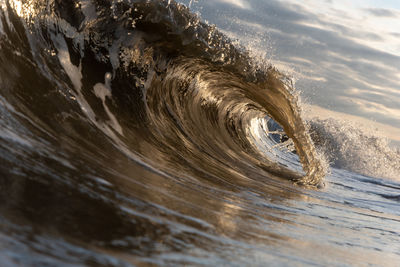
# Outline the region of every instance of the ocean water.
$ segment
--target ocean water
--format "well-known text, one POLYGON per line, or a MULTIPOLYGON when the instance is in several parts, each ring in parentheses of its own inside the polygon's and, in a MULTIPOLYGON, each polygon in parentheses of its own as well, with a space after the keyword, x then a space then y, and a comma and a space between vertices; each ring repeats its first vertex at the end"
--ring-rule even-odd
POLYGON ((29 0, 0 0, 0 266, 340 266, 398 266, 400 259, 400 218, 399 81, 399 53, 396 38, 397 9, 347 7, 343 10, 342 1, 301 1, 221 0, 217 1, 105 0, 29 0), (352 8, 373 16, 393 20, 387 35, 381 32, 370 33, 367 22, 364 28, 356 28, 365 16, 343 12, 352 8))

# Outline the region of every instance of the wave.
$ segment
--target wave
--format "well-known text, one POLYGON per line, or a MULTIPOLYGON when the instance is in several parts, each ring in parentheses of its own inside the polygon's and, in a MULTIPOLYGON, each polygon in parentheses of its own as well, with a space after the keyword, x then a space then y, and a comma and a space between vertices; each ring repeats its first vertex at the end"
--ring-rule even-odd
MULTIPOLYGON (((111 149, 116 149, 145 169, 163 175, 201 180, 205 183, 237 185, 258 172, 271 179, 288 179, 297 183, 310 186, 322 186, 326 169, 311 140, 307 126, 302 120, 297 97, 289 78, 281 74, 272 66, 251 57, 246 49, 237 46, 213 26, 203 23, 183 5, 169 1, 7 1, 2 4, 0 29, 1 33, 0 65, 2 105, 22 126, 9 126, 0 137, 12 145, 3 147, 3 155, 13 155, 17 140, 22 140, 23 149, 48 154, 66 168, 76 168, 67 160, 77 155, 96 161, 96 157, 110 157, 111 149), (75 153, 65 156, 67 150, 75 153)), ((4 168, 12 168, 18 165, 43 165, 30 159, 23 162, 8 160, 4 168)))
MULTIPOLYGON (((70 0, 28 1, 0 1, 0 203, 0 238, 6 263, 25 265, 91 265, 100 266, 159 265, 225 265, 231 263, 246 265, 249 258, 264 262, 331 262, 303 246, 299 249, 299 242, 334 251, 341 255, 343 240, 354 237, 353 229, 363 217, 365 229, 381 221, 397 221, 393 208, 398 202, 398 184, 382 179, 373 179, 353 173, 332 169, 332 185, 322 192, 313 189, 323 185, 327 166, 319 151, 323 151, 336 168, 365 172, 373 159, 367 155, 375 148, 377 159, 391 153, 384 144, 338 121, 302 120, 299 98, 290 78, 222 34, 213 26, 204 23, 186 7, 173 1, 141 0, 70 0), (354 220, 337 221, 338 214, 354 220), (335 225, 345 230, 340 236, 335 225)), ((384 233, 396 237, 389 226, 367 234, 367 238, 378 237, 375 247, 365 248, 361 239, 349 243, 368 252, 375 248, 384 249, 387 242, 379 237, 384 233)), ((350 255, 350 261, 359 262, 360 258, 350 255)), ((395 160, 387 166, 397 167, 395 160)))

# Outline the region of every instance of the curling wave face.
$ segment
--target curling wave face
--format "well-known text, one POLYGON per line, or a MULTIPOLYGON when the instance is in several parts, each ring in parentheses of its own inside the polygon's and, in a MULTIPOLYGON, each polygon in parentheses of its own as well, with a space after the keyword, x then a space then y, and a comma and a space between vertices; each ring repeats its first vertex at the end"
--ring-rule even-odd
MULTIPOLYGON (((170 173, 197 176, 196 171, 231 180, 232 171, 245 176, 251 168, 252 172, 263 171, 266 175, 290 179, 304 185, 320 185, 325 174, 300 115, 295 96, 289 80, 271 67, 262 66, 251 59, 244 49, 235 47, 230 41, 213 27, 204 24, 184 6, 171 1, 48 1, 11 2, 7 1, 3 6, 2 18, 3 58, 11 54, 15 57, 4 63, 2 73, 13 82, 17 81, 22 84, 20 94, 24 94, 25 109, 38 118, 39 128, 47 127, 57 135, 64 135, 66 122, 72 115, 80 116, 79 121, 88 120, 87 128, 97 128, 112 144, 135 160, 158 171, 170 173), (299 168, 290 169, 284 161, 259 150, 248 134, 252 119, 272 118, 281 125, 293 143, 305 171, 305 176, 299 168), (28 86, 27 70, 21 68, 34 68, 34 84, 28 86), (52 103, 57 110, 44 112, 52 103), (5 67, 11 63, 17 70, 11 71, 5 67), (32 110, 38 102, 42 103, 39 110, 32 110), (18 66, 13 62, 26 61, 18 66), (42 87, 43 92, 38 92, 37 87, 42 87), (37 82, 46 83, 46 88, 37 82), (27 87, 35 92, 26 92, 27 87)), ((9 94, 18 95, 16 87, 3 83, 6 100, 11 101, 9 94)))

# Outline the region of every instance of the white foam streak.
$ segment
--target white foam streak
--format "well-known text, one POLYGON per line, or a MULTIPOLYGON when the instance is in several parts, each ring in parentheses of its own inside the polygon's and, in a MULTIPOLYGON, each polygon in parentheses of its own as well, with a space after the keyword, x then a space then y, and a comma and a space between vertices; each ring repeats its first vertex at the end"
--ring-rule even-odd
POLYGON ((95 121, 95 115, 90 106, 85 99, 81 92, 82 84, 82 79, 81 66, 78 67, 72 64, 65 39, 60 35, 55 36, 51 36, 58 52, 59 61, 69 78, 75 89, 78 94, 76 98, 80 105, 82 110, 88 117, 91 121, 95 121))
POLYGON ((97 83, 94 87, 94 91, 97 97, 99 97, 102 101, 103 106, 107 114, 111 121, 111 125, 118 133, 122 135, 122 128, 118 122, 116 118, 109 109, 107 105, 106 104, 106 97, 110 97, 111 99, 111 89, 110 85, 111 75, 110 73, 106 73, 105 76, 105 82, 104 84, 100 83, 97 83))

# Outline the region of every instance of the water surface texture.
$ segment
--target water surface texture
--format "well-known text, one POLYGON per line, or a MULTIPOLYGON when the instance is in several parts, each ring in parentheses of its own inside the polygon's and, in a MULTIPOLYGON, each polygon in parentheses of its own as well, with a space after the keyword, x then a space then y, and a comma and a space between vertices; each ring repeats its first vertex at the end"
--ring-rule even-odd
MULTIPOLYGON (((253 13, 255 20, 261 11, 266 21, 285 19, 261 10, 282 11, 282 2, 266 1, 217 1, 213 2, 144 0, 57 0, 39 1, 0 0, 0 266, 218 266, 315 265, 396 266, 400 259, 400 153, 396 145, 396 132, 384 138, 362 128, 322 114, 326 111, 323 93, 309 102, 318 117, 306 115, 303 98, 313 94, 305 88, 310 79, 299 80, 300 92, 295 83, 297 74, 286 70, 284 52, 271 45, 261 36, 249 35, 251 28, 243 20, 238 23, 246 29, 236 28, 237 18, 253 13), (212 13, 224 9, 223 17, 212 13), (221 22, 230 13, 232 19, 221 22)), ((364 114, 337 108, 331 114, 369 117, 364 114)), ((276 32, 276 26, 259 23, 265 30, 276 32)), ((352 76, 336 77, 341 84, 352 76)), ((394 85, 391 93, 398 96, 398 87, 394 85)), ((387 127, 389 119, 377 122, 387 127)), ((340 100, 341 92, 330 92, 340 100)), ((308 75, 309 69, 300 72, 308 75)))

